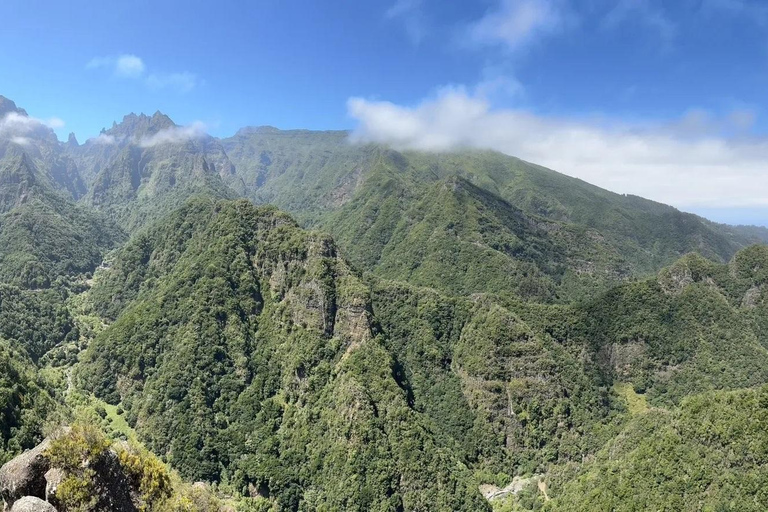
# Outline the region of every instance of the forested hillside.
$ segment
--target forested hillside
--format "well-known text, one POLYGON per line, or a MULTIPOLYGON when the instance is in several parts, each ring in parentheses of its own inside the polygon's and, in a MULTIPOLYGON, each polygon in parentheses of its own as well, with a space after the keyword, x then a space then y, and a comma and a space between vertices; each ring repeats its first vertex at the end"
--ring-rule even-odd
POLYGON ((479 188, 506 201, 529 215, 595 229, 604 239, 604 244, 631 263, 633 272, 640 274, 652 273, 688 252, 695 251, 709 258, 726 262, 740 247, 768 240, 768 231, 718 225, 674 208, 638 197, 616 194, 536 165, 495 152, 469 151, 446 153, 401 152, 374 145, 352 145, 343 132, 284 131, 263 127, 242 130, 222 143, 245 184, 247 196, 258 202, 269 202, 287 210, 303 222, 321 225, 336 236, 354 261, 370 266, 377 262, 364 253, 370 243, 385 246, 402 217, 408 217, 407 210, 424 197, 433 183, 455 176, 464 178, 479 188), (355 226, 350 219, 366 219, 355 226))
MULTIPOLYGON (((258 209, 245 202, 217 203, 205 198, 174 213, 191 231, 169 230, 180 222, 156 225, 138 244, 161 240, 160 247, 136 248, 132 243, 125 249, 128 260, 115 265, 114 270, 126 274, 153 274, 152 282, 139 283, 137 298, 90 346, 79 374, 84 388, 113 403, 123 403, 129 421, 153 450, 163 455, 187 478, 217 481, 226 475, 238 489, 256 488, 262 496, 273 498, 281 509, 328 507, 349 510, 404 508, 484 509, 479 492, 469 484, 467 472, 456 471, 460 460, 436 444, 427 423, 408 406, 406 394, 394 376, 393 362, 372 327, 367 289, 337 255, 332 239, 300 230, 289 217, 272 209, 258 209), (143 249, 151 258, 137 261, 132 254, 143 249)), ((123 282, 124 277, 104 281, 123 282)))
POLYGON ((651 410, 637 417, 589 463, 577 478, 560 482, 551 491, 560 495, 544 506, 543 510, 592 511, 597 510, 632 511, 657 510, 733 510, 754 511, 765 510, 768 505, 765 487, 768 474, 765 469, 767 440, 766 427, 767 388, 762 388, 727 392, 714 392, 685 399, 678 410, 651 410))
MULTIPOLYGON (((762 458, 768 439, 763 419, 768 378, 768 252, 765 228, 723 226, 645 199, 620 195, 499 153, 479 151, 444 153, 401 152, 381 145, 350 143, 347 133, 248 127, 221 141, 192 126, 179 126, 162 113, 130 115, 85 143, 58 141, 52 130, 0 96, 0 117, 32 127, 21 137, 0 132, 0 457, 4 462, 39 444, 40 456, 60 472, 62 491, 49 500, 61 511, 110 510, 118 500, 131 511, 289 511, 758 510, 767 506, 760 487, 768 478, 762 458), (100 474, 124 478, 118 493, 100 474)), ((8 489, 7 467, 0 471, 0 493, 7 502, 20 498, 8 489)))

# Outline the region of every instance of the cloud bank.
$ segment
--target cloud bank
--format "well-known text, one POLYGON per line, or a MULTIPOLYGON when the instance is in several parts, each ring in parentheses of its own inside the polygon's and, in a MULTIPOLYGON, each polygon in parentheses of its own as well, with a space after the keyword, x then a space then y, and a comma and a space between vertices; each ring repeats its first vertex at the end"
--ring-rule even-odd
POLYGON ((634 194, 680 207, 768 207, 768 139, 749 136, 748 129, 754 121, 754 114, 748 111, 736 111, 721 120, 701 111, 692 111, 674 122, 629 124, 607 119, 572 119, 542 116, 520 109, 494 109, 484 97, 463 87, 449 87, 414 107, 397 105, 389 102, 352 98, 348 101, 348 114, 358 122, 351 136, 353 141, 384 143, 402 150, 450 151, 465 148, 492 149, 548 167, 616 192, 634 194))

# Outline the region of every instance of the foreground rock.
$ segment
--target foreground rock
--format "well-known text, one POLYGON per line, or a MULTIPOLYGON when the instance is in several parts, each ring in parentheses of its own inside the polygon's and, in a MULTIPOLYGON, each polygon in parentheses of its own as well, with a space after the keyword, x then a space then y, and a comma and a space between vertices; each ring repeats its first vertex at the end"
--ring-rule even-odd
MULTIPOLYGON (((0 493, 3 499, 5 512, 54 512, 61 506, 59 493, 63 482, 69 478, 74 478, 87 486, 90 501, 89 508, 92 512, 137 512, 143 503, 138 482, 133 481, 126 473, 120 462, 119 457, 113 448, 106 446, 99 452, 89 452, 89 458, 73 463, 69 462, 64 465, 67 469, 55 466, 50 455, 52 450, 56 449, 58 438, 52 442, 49 438, 33 449, 18 456, 0 468, 0 493)), ((70 429, 63 429, 60 434, 62 439, 69 435, 79 435, 70 429)), ((86 437, 76 437, 71 442, 75 445, 85 443, 86 437)))
POLYGON ((47 502, 55 504, 57 503, 56 494, 59 486, 64 480, 66 475, 64 471, 58 468, 51 468, 45 475, 46 484, 45 497, 47 502))
POLYGON ((3 499, 5 510, 17 510, 11 508, 17 500, 28 496, 44 499, 46 495, 46 484, 45 475, 50 468, 50 463, 45 454, 50 445, 50 441, 46 439, 43 443, 11 460, 0 468, 0 494, 3 499))
POLYGON ((56 508, 39 498, 30 496, 25 496, 16 501, 10 510, 10 512, 57 512, 56 508))

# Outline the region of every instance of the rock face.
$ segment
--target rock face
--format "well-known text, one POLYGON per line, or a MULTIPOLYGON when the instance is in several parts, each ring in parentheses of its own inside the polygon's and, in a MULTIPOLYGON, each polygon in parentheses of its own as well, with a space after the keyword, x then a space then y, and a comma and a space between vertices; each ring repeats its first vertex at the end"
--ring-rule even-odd
POLYGON ((10 510, 16 501, 22 498, 31 496, 44 499, 46 492, 46 482, 45 475, 50 468, 50 463, 44 452, 50 447, 50 442, 46 440, 35 448, 18 456, 4 465, 0 469, 0 493, 5 505, 5 510, 10 510))
POLYGON ((55 508, 50 504, 36 497, 30 496, 26 496, 16 501, 10 511, 11 512, 57 512, 55 508))
MULTIPOLYGON (((61 483, 71 474, 61 468, 53 467, 46 453, 51 445, 51 441, 47 439, 35 448, 18 456, 0 468, 0 490, 4 503, 4 512, 56 512, 55 506, 60 506, 57 492, 61 483)), ((95 500, 92 510, 96 512, 137 512, 140 494, 122 468, 117 453, 109 447, 97 457, 84 463, 84 467, 88 467, 93 470, 93 475, 90 479, 91 491, 95 500)))
POLYGON ((59 486, 66 476, 64 471, 58 468, 52 468, 45 474, 46 486, 45 493, 46 501, 55 504, 58 502, 56 494, 59 486))

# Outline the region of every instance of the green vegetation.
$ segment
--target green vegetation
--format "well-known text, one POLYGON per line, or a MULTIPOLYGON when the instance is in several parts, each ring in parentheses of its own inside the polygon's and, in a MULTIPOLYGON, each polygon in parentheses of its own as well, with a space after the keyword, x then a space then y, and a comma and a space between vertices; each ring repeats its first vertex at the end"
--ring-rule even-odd
MULTIPOLYGON (((421 243, 429 242, 435 224, 411 224, 411 210, 417 213, 425 207, 419 205, 439 181, 458 177, 467 180, 498 203, 501 198, 533 219, 540 218, 564 223, 574 235, 565 233, 577 275, 594 272, 592 266, 623 264, 618 267, 635 275, 648 275, 693 250, 717 261, 727 261, 741 248, 753 243, 768 241, 768 231, 764 229, 717 225, 696 216, 680 212, 671 207, 637 197, 616 194, 521 160, 490 151, 466 151, 451 153, 398 152, 378 146, 349 144, 346 132, 284 131, 263 127, 244 129, 221 142, 242 179, 245 195, 258 203, 271 203, 287 210, 303 223, 322 227, 332 233, 349 258, 363 269, 375 269, 396 229, 404 236, 418 236, 421 243)), ((575 279, 578 290, 568 290, 574 298, 587 293, 591 283, 575 279)), ((397 268, 400 277, 410 272, 410 267, 397 268)), ((434 237, 444 236, 440 225, 434 237)), ((428 285, 443 285, 439 278, 428 285)), ((603 291, 610 282, 597 288, 603 291)))
POLYGON ((22 153, 9 152, 0 162, 0 262, 0 282, 7 282, 29 288, 47 288, 58 283, 71 281, 94 270, 100 263, 103 252, 124 239, 122 233, 109 221, 95 213, 75 205, 55 191, 50 179, 41 174, 29 157, 22 153))
POLYGON ((646 412, 649 407, 645 396, 636 392, 631 383, 615 383, 613 388, 616 393, 625 400, 629 413, 633 416, 646 412))
POLYGON ((97 144, 85 146, 77 150, 83 166, 93 175, 91 187, 83 199, 84 203, 98 210, 106 213, 128 231, 133 232, 180 207, 192 196, 203 195, 214 198, 234 198, 237 194, 228 187, 226 181, 236 186, 238 179, 234 177, 232 165, 218 142, 208 137, 171 144, 152 144, 147 142, 163 130, 175 129, 176 125, 164 114, 158 112, 151 116, 131 114, 103 135, 115 138, 115 143, 106 151, 97 144))
POLYGON ((48 130, 26 147, 0 142, 0 462, 36 444, 57 425, 72 424, 52 444, 48 454, 67 473, 60 487, 60 510, 103 510, 105 496, 123 499, 144 512, 223 510, 253 511, 582 510, 756 510, 768 507, 764 494, 768 367, 768 247, 751 243, 768 240, 764 228, 721 226, 648 200, 614 194, 534 165, 493 152, 421 153, 347 143, 347 133, 248 128, 223 141, 201 136, 177 143, 154 144, 151 137, 177 126, 160 112, 152 116, 131 114, 103 134, 110 143, 60 144, 48 130), (101 477, 117 467, 131 492, 121 494, 101 477), (487 503, 478 490, 491 485, 509 494, 487 503), (257 207, 240 197, 285 208, 299 221, 271 206, 257 207), (331 233, 303 230, 300 224, 331 233))
POLYGON ((94 339, 78 373, 81 384, 112 403, 121 402, 127 418, 150 448, 164 456, 186 478, 225 481, 247 496, 252 488, 284 510, 327 507, 354 510, 420 509, 428 505, 444 509, 481 510, 486 506, 458 459, 435 441, 429 421, 408 406, 406 394, 394 376, 394 362, 372 331, 366 287, 350 272, 328 237, 300 230, 290 218, 270 208, 258 210, 246 202, 220 203, 202 200, 189 203, 172 223, 160 223, 119 252, 111 271, 119 275, 98 280, 93 297, 99 297, 98 287, 126 283, 136 298, 117 315, 117 321, 94 339), (158 242, 143 250, 150 258, 136 257, 144 244, 158 242), (147 276, 136 284, 121 276, 147 276), (191 226, 191 231, 177 230, 179 224, 191 226))
POLYGON ((0 338, 0 462, 4 463, 20 452, 33 447, 43 439, 43 433, 47 419, 57 410, 57 404, 52 395, 51 387, 36 371, 35 367, 23 350, 16 349, 12 344, 0 338))
POLYGON ((67 512, 81 512, 120 509, 148 512, 212 512, 220 510, 220 504, 206 488, 196 488, 184 483, 155 456, 135 443, 112 443, 98 427, 89 422, 77 422, 70 428, 57 434, 46 451, 51 466, 62 472, 62 479, 56 489, 55 501, 60 510, 67 512))
POLYGON ((768 458, 768 386, 760 389, 710 393, 685 399, 678 410, 671 412, 654 410, 638 416, 588 464, 576 478, 558 485, 556 498, 545 506, 544 510, 587 511, 600 510, 631 511, 658 510, 692 511, 705 510, 765 510, 768 505, 768 496, 765 490, 768 483, 768 473, 765 468, 768 458))

